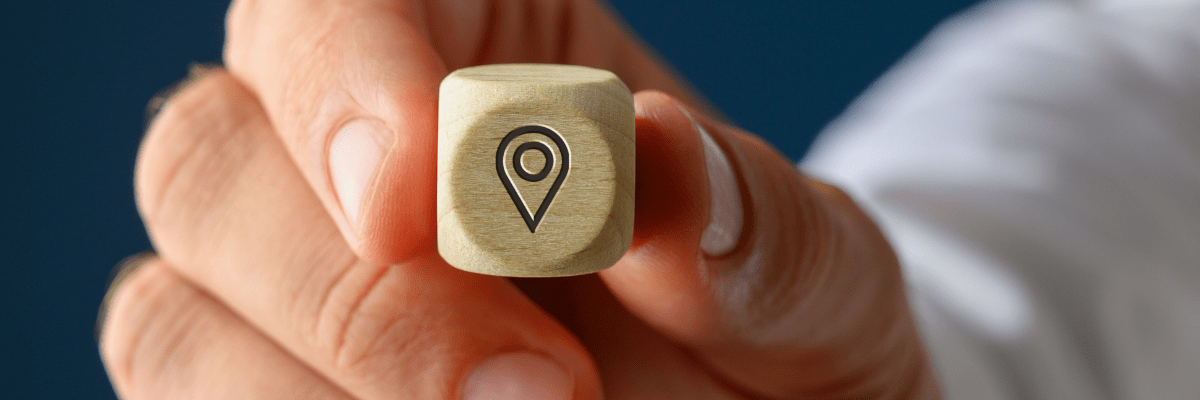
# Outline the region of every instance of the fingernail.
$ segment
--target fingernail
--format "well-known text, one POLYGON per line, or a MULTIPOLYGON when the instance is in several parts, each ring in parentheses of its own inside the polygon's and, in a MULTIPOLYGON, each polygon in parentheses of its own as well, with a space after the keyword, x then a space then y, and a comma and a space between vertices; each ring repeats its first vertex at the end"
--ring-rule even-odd
POLYGON ((710 256, 719 256, 732 251, 738 243, 743 224, 743 211, 739 187, 730 162, 721 148, 702 125, 698 124, 685 109, 684 112, 692 122, 701 137, 703 146, 710 191, 710 221, 701 238, 701 249, 710 256))
POLYGON ((328 160, 330 177, 345 217, 350 227, 356 228, 362 199, 393 139, 389 128, 380 120, 363 118, 348 122, 339 129, 329 146, 328 160))
POLYGON ((119 262, 110 274, 109 281, 105 295, 98 311, 97 320, 94 330, 94 339, 99 346, 102 336, 104 327, 107 317, 107 312, 113 296, 125 280, 135 272, 139 268, 155 257, 154 252, 146 251, 127 257, 119 262))
POLYGON ((564 400, 572 398, 574 384, 572 376, 557 363, 543 356, 527 352, 516 352, 495 356, 480 363, 467 379, 463 393, 463 400, 564 400))

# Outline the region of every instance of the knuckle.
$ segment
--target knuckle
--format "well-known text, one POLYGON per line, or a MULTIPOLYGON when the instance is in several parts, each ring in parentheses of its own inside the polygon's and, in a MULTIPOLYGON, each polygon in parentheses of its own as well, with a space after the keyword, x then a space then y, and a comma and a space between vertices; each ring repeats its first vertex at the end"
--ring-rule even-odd
POLYGON ((139 269, 123 283, 114 296, 101 344, 101 354, 111 379, 120 393, 131 398, 163 398, 161 378, 171 374, 164 369, 172 366, 172 360, 187 360, 186 353, 189 347, 180 345, 190 333, 191 320, 196 316, 192 302, 197 293, 173 274, 160 262, 151 262, 139 269))
POLYGON ((422 358, 418 353, 428 352, 436 347, 435 340, 437 320, 436 313, 429 312, 422 301, 408 301, 413 288, 405 287, 396 266, 380 266, 358 263, 347 271, 330 290, 320 307, 315 331, 318 348, 336 369, 349 376, 364 380, 385 379, 398 373, 397 369, 410 367, 410 361, 422 358))
POLYGON ((225 16, 226 29, 230 39, 236 34, 241 34, 240 28, 245 27, 255 21, 254 18, 258 16, 257 11, 261 2, 260 0, 233 0, 230 4, 225 16))
POLYGON ((166 104, 151 126, 142 142, 135 171, 135 190, 139 209, 152 236, 164 225, 193 224, 202 221, 205 213, 204 205, 214 203, 212 197, 220 192, 210 191, 212 185, 197 185, 202 182, 223 182, 240 164, 237 159, 248 157, 255 147, 246 142, 254 135, 245 135, 246 127, 258 114, 251 97, 241 89, 227 72, 217 71, 204 76, 183 90, 166 104))
POLYGON ((245 61, 249 61, 252 50, 248 48, 257 39, 253 37, 263 22, 263 0, 234 0, 230 4, 225 17, 225 25, 226 37, 223 57, 226 64, 235 69, 241 67, 245 61))

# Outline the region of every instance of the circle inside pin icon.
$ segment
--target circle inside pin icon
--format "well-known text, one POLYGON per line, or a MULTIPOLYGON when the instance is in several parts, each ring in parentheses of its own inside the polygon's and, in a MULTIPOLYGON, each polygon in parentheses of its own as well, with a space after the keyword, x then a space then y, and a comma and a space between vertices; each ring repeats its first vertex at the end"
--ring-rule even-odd
POLYGON ((522 144, 517 148, 513 155, 512 161, 513 167, 518 176, 527 181, 532 182, 537 182, 547 177, 551 171, 554 160, 553 154, 550 148, 545 144, 539 141, 531 141, 522 144), (542 154, 544 162, 538 172, 531 174, 525 168, 523 157, 528 150, 536 150, 542 154))

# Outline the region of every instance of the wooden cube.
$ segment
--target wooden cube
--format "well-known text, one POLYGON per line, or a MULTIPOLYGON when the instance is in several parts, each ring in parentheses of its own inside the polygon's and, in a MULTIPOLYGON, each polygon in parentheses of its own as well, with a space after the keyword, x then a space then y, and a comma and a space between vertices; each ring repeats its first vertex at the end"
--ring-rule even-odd
POLYGON ((484 274, 529 277, 566 276, 595 272, 613 265, 631 245, 634 213, 635 143, 634 106, 629 89, 612 72, 580 66, 533 64, 509 64, 472 67, 455 71, 445 78, 440 86, 437 197, 438 249, 443 258, 458 269, 484 274))

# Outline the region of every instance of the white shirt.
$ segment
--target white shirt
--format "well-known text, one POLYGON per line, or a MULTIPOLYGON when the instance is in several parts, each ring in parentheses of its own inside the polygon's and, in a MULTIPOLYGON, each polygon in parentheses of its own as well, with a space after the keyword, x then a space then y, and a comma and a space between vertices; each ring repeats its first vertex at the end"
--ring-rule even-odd
POLYGON ((944 24, 825 131, 802 164, 805 171, 843 187, 878 221, 901 255, 914 308, 946 394, 952 399, 1200 399, 1200 1, 1000 1, 983 4, 944 24))

